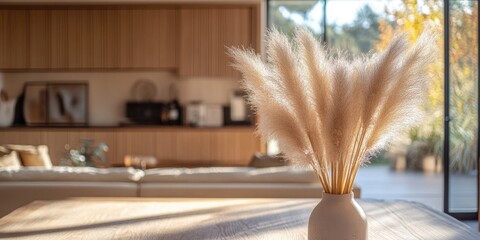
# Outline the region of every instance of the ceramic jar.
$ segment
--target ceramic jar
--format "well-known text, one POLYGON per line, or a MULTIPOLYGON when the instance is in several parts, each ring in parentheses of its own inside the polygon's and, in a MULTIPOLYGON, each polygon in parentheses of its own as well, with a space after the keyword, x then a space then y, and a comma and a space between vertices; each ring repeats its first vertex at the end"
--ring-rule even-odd
POLYGON ((365 213, 355 200, 354 193, 339 195, 323 193, 323 196, 319 204, 315 207, 310 216, 308 226, 308 240, 363 240, 367 239, 367 221, 365 213))

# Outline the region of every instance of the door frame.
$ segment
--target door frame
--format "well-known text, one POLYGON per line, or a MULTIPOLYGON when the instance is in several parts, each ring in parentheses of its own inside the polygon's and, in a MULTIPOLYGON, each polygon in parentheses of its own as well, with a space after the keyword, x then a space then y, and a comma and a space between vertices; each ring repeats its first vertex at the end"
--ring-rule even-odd
MULTIPOLYGON (((480 117, 477 117, 477 211, 473 212, 451 212, 449 208, 450 204, 449 198, 450 192, 450 171, 449 167, 450 163, 450 106, 450 61, 449 57, 450 53, 450 0, 443 0, 444 8, 444 147, 443 151, 444 167, 443 165, 444 173, 444 187, 443 206, 444 212, 453 217, 462 220, 475 220, 479 219, 479 214, 478 207, 480 206, 479 202, 480 190, 480 174, 480 142, 478 138, 480 135, 480 117)), ((478 15, 477 18, 477 45, 480 38, 480 23, 478 15)), ((480 69, 480 50, 477 54, 477 68, 480 69)), ((480 111, 480 95, 477 98, 477 105, 480 111)), ((477 2, 477 14, 480 9, 480 3, 477 2)), ((480 93, 480 84, 477 83, 477 91, 480 93)), ((477 81, 479 81, 480 77, 477 75, 477 81)))

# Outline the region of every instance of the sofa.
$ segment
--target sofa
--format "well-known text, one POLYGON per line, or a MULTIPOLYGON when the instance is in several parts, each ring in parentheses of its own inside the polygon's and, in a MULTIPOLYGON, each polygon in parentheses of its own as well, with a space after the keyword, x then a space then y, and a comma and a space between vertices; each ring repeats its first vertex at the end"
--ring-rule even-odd
MULTIPOLYGON (((40 167, 26 167, 0 168, 0 216, 4 216, 15 209, 36 200, 53 200, 74 197, 147 197, 154 198, 167 197, 190 198, 321 198, 322 190, 320 183, 310 169, 290 166, 262 168, 244 167, 177 168, 164 168, 141 170, 130 168, 112 168, 68 167, 54 166, 48 169, 40 167)), ((360 188, 355 187, 354 192, 356 198, 360 197, 360 188)))

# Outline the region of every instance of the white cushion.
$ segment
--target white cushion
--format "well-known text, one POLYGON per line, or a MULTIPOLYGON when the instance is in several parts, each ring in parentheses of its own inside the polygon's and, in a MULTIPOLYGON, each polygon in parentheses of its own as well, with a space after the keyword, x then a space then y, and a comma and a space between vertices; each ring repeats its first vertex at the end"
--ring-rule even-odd
POLYGON ((144 175, 143 171, 130 168, 104 168, 82 167, 69 167, 55 166, 50 169, 46 169, 42 167, 7 168, 1 169, 0 172, 0 181, 76 181, 99 182, 109 181, 114 182, 124 182, 137 181, 144 175))
POLYGON ((52 163, 48 151, 48 146, 44 145, 35 146, 31 145, 22 145, 8 144, 3 146, 12 151, 16 151, 19 155, 21 162, 22 160, 22 165, 27 166, 41 166, 45 168, 52 168, 52 163))
POLYGON ((14 167, 18 168, 22 166, 20 162, 20 160, 16 151, 11 151, 1 146, 0 147, 0 168, 11 167, 9 168, 14 167))
POLYGON ((141 180, 141 182, 190 182, 194 183, 198 182, 205 183, 261 183, 305 183, 318 182, 318 179, 309 168, 303 168, 287 166, 282 167, 261 168, 241 167, 220 167, 198 168, 177 168, 155 169, 150 169, 145 171, 145 175, 141 180))

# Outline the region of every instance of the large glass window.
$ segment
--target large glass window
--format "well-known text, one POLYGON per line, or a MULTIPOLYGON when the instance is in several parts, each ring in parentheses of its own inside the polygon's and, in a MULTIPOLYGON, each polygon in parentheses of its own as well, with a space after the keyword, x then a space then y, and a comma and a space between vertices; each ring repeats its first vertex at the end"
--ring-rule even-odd
POLYGON ((449 212, 472 212, 477 211, 477 165, 478 161, 477 157, 478 125, 478 31, 478 2, 473 0, 454 0, 449 2, 450 6, 449 23, 449 59, 450 63, 449 112, 449 134, 449 204, 448 208, 449 212))
POLYGON ((288 34, 292 34, 297 26, 304 26, 308 28, 318 37, 322 37, 325 31, 324 28, 324 1, 312 1, 306 0, 304 1, 288 0, 286 1, 269 1, 268 12, 268 21, 270 25, 276 27, 278 30, 288 34))
MULTIPOLYGON (((433 43, 440 49, 439 55, 429 69, 432 81, 430 91, 426 93, 427 100, 423 107, 427 115, 420 127, 413 129, 387 151, 378 155, 373 164, 365 169, 371 176, 364 176, 366 180, 361 193, 366 197, 376 197, 389 198, 388 193, 392 193, 390 198, 401 198, 423 202, 435 208, 449 212, 477 212, 478 111, 478 1, 474 0, 339 0, 297 1, 269 0, 269 25, 291 35, 296 26, 307 26, 330 47, 335 47, 354 54, 362 54, 385 49, 395 33, 401 32, 408 33, 413 43, 427 27, 433 28, 439 35, 433 43), (449 176, 448 181, 443 185, 444 153, 446 153, 448 170, 445 176, 449 176), (447 208, 443 206, 443 186, 449 187, 446 198, 447 208), (446 61, 443 56, 448 53, 449 69, 444 68, 446 61), (449 32, 444 34, 445 22, 449 23, 449 32), (448 21, 444 21, 445 13, 448 13, 448 21), (449 2, 448 9, 445 8, 445 2, 449 2), (444 151, 445 139, 448 145, 444 151), (445 42, 449 47, 445 52, 445 42), (448 87, 445 92, 445 81, 448 87), (382 167, 387 171, 380 171, 382 167)), ((361 179, 364 169, 360 169, 359 175, 361 179)))

